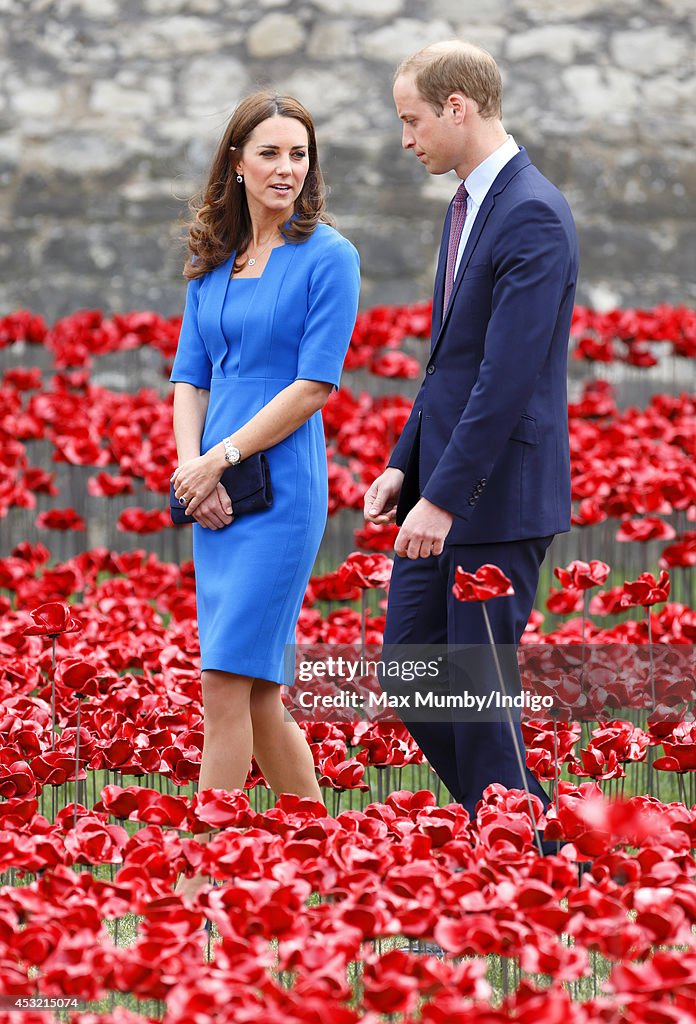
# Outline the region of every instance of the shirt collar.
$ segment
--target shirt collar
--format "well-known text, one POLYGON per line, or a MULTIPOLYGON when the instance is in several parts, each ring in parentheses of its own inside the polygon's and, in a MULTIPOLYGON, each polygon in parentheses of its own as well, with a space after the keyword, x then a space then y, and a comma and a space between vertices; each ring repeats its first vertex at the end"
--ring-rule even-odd
POLYGON ((465 179, 465 184, 467 191, 475 204, 480 206, 496 178, 502 169, 520 150, 513 137, 508 135, 506 141, 477 166, 465 179))

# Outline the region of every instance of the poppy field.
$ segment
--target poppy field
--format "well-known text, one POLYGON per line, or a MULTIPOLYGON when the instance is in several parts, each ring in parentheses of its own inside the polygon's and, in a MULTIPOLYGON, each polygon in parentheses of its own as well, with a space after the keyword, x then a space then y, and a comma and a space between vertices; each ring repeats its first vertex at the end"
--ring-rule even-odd
MULTIPOLYGON (((274 1024, 474 1024, 696 1024, 696 664, 692 655, 696 634, 696 310, 663 306, 603 313, 577 306, 572 328, 569 415, 574 528, 553 544, 520 650, 521 678, 542 676, 565 712, 522 718, 527 763, 554 799, 548 814, 522 791, 489 786, 472 821, 438 781, 402 723, 385 713, 357 721, 351 714, 301 723, 311 746, 325 803, 272 794, 253 762, 244 791, 196 790, 203 741, 193 565, 167 510, 169 478, 176 463, 168 375, 181 320, 138 311, 108 318, 97 310, 80 311, 51 325, 26 310, 0 319, 0 1021, 201 1024, 208 1021, 274 1024), (172 892, 179 872, 202 872, 211 878, 191 908, 172 892), (556 844, 556 855, 538 856, 535 827, 556 844)), ((358 318, 341 388, 323 410, 329 464, 329 527, 298 623, 298 645, 380 646, 396 528, 363 523, 362 499, 406 421, 429 337, 430 305, 367 309, 358 318)), ((482 603, 506 590, 493 570, 457 578, 458 598, 482 603)))

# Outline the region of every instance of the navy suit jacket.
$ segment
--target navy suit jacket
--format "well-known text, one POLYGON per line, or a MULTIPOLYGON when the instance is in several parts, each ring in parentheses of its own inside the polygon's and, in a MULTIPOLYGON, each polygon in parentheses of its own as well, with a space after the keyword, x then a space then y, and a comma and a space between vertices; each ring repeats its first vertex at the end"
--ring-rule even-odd
POLYGON ((499 173, 479 209, 463 253, 448 309, 443 321, 442 308, 451 204, 445 220, 434 291, 431 350, 426 372, 407 423, 388 463, 405 472, 397 513, 399 525, 421 495, 455 515, 448 543, 473 544, 542 537, 570 529, 571 495, 566 379, 568 342, 578 271, 578 247, 574 222, 565 198, 532 164, 523 148, 499 173))

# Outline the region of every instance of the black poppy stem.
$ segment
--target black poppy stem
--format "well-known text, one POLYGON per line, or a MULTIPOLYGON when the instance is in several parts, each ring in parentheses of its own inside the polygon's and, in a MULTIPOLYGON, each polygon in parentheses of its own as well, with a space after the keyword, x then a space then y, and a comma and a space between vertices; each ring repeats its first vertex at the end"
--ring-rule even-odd
MULTIPOLYGON (((656 711, 656 696, 654 672, 653 649, 651 613, 651 609, 649 605, 645 605, 645 609, 647 617, 650 679, 653 715, 656 711)), ((649 777, 650 789, 652 792, 652 780, 654 753, 654 747, 649 745, 646 759, 649 777)), ((659 771, 655 776, 655 795, 659 801, 660 798, 659 771)))
POLYGON ((554 767, 553 792, 552 801, 558 815, 559 802, 560 767, 558 761, 558 748, 557 725, 557 721, 554 715, 553 720, 553 745, 554 767))
POLYGON ((656 696, 654 670, 653 649, 651 614, 650 606, 646 606, 648 634, 649 659, 650 671, 651 695, 652 699, 653 711, 656 711, 656 696))
POLYGON ((582 631, 581 634, 581 672, 580 685, 584 686, 585 653, 586 655, 586 630, 589 612, 589 589, 584 589, 583 594, 582 631))
POLYGON ((77 822, 77 808, 79 784, 79 755, 80 733, 81 702, 82 698, 82 694, 78 692, 77 696, 78 700, 77 721, 76 744, 76 757, 75 780, 74 809, 74 821, 73 826, 75 829, 77 822))
MULTIPOLYGON (((584 678, 586 653, 586 628, 589 611, 589 589, 584 589, 583 594, 582 629, 581 630, 581 655, 580 678, 579 682, 582 694, 585 684, 584 678)), ((587 743, 590 738, 589 724, 584 721, 581 724, 581 732, 585 727, 587 734, 587 743)))
POLYGON ((56 654, 56 642, 57 634, 50 634, 52 642, 52 655, 51 678, 51 708, 52 712, 51 735, 51 746, 52 752, 55 748, 56 709, 55 706, 55 676, 56 654))
POLYGON ((522 755, 513 719, 512 712, 505 702, 506 693, 503 675, 485 602, 481 602, 485 623, 494 659, 504 705, 511 734, 516 757, 520 774, 526 794, 530 818, 534 829, 535 839, 539 854, 543 856, 542 844, 533 809, 532 801, 526 778, 526 767, 522 755))

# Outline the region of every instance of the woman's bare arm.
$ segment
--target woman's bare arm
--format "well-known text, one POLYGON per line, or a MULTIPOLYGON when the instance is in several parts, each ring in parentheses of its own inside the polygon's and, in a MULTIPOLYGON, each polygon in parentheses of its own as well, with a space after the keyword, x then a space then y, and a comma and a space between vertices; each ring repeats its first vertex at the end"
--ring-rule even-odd
POLYGON ((177 382, 174 389, 173 412, 173 428, 179 464, 200 455, 200 446, 210 395, 209 391, 184 382, 177 382))
MULTIPOLYGON (((300 379, 291 383, 266 404, 245 424, 230 436, 233 445, 239 449, 242 459, 273 446, 291 434, 324 405, 334 386, 327 382, 300 379)), ((227 467, 222 439, 202 455, 191 441, 195 436, 195 428, 191 422, 181 431, 181 443, 187 447, 179 449, 179 436, 176 431, 177 397, 175 391, 175 433, 180 464, 173 475, 177 496, 183 495, 187 497, 186 511, 204 525, 211 525, 197 514, 199 508, 206 519, 216 508, 216 500, 209 501, 208 496, 212 494, 214 499, 221 474, 227 467)), ((207 401, 204 408, 200 399, 198 406, 192 398, 180 406, 181 416, 189 417, 198 424, 196 417, 203 408, 197 444, 199 447, 207 401)), ((185 387, 194 393, 203 390, 179 383, 176 388, 185 387)), ((215 525, 224 525, 231 520, 226 515, 226 521, 215 525)), ((226 493, 220 484, 217 492, 226 493)))
MULTIPOLYGON (((176 382, 175 386, 173 408, 173 426, 179 466, 200 458, 200 447, 210 395, 209 391, 184 382, 176 382)), ((225 489, 216 481, 205 499, 204 504, 197 509, 194 518, 202 525, 215 530, 232 522, 231 503, 225 489)))

